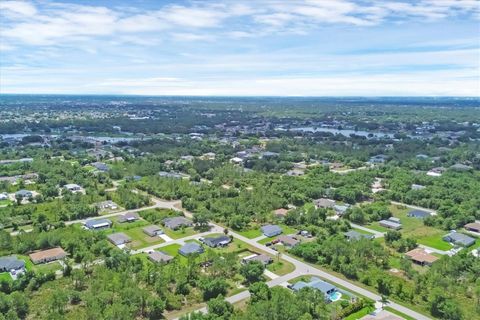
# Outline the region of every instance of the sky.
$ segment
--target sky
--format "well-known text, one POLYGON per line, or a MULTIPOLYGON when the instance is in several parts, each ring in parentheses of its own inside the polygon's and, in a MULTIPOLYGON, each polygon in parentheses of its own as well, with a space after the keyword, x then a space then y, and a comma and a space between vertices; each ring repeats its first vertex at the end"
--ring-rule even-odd
POLYGON ((0 0, 0 93, 173 95, 266 96, 480 96, 480 0, 274 0, 134 1, 14 1, 0 0))

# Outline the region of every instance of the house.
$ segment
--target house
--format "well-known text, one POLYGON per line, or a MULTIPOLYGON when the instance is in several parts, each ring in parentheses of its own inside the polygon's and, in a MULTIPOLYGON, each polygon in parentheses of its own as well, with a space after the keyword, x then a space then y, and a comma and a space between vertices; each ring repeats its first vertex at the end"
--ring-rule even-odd
POLYGON ((123 215, 119 216, 118 220, 116 220, 120 223, 129 222, 133 222, 139 219, 139 215, 135 212, 128 212, 123 215))
POLYGON ((330 199, 325 198, 321 198, 319 199, 313 201, 313 202, 316 208, 333 208, 335 205, 335 201, 330 199))
POLYGON ((160 177, 175 179, 182 179, 182 175, 180 173, 170 172, 161 171, 158 173, 160 177))
POLYGON ((437 177, 441 176, 446 170, 444 167, 436 167, 431 169, 426 173, 428 176, 437 177))
POLYGON ((0 201, 3 200, 8 200, 9 198, 7 193, 0 193, 0 201))
POLYGON ((125 234, 121 232, 117 233, 109 234, 107 237, 107 238, 111 243, 117 246, 118 246, 131 242, 131 238, 125 234))
POLYGON ((354 240, 356 241, 362 239, 370 239, 368 240, 374 239, 374 236, 369 234, 363 234, 358 232, 354 230, 350 230, 350 231, 344 233, 345 237, 350 241, 354 240))
POLYGON ((155 225, 151 225, 146 227, 145 227, 142 229, 144 233, 150 236, 151 237, 158 236, 164 233, 163 230, 159 227, 155 225))
POLYGON ((24 199, 25 198, 29 198, 33 197, 33 193, 32 192, 28 190, 23 189, 21 190, 20 190, 15 193, 15 197, 18 198, 24 199))
POLYGON ((17 271, 22 270, 24 270, 25 266, 25 261, 21 260, 14 256, 7 256, 3 257, 0 257, 0 272, 9 272, 13 270, 17 271))
POLYGON ((437 260, 438 260, 438 257, 432 255, 426 252, 424 249, 420 248, 416 248, 412 250, 406 253, 405 252, 405 256, 413 262, 423 266, 428 265, 430 265, 437 260))
POLYGON ((90 219, 92 220, 87 220, 85 223, 85 228, 92 230, 97 230, 111 227, 112 223, 110 220, 106 219, 90 219))
POLYGON ((148 254, 148 258, 153 262, 158 263, 168 263, 175 258, 161 251, 154 251, 148 254))
POLYGON ((91 167, 92 166, 98 170, 98 171, 105 172, 109 171, 109 167, 104 163, 100 162, 93 162, 95 163, 91 163, 91 167))
POLYGON ((281 208, 274 210, 273 214, 277 217, 280 218, 282 218, 286 216, 288 212, 288 210, 284 208, 281 208))
POLYGON ((453 231, 452 232, 446 235, 442 238, 445 241, 458 245, 466 247, 468 247, 474 244, 475 243, 475 239, 464 234, 453 231))
POLYGON ((282 229, 277 225, 266 225, 262 227, 261 226, 261 230, 264 235, 268 237, 273 237, 278 235, 282 233, 282 229))
POLYGON ((98 203, 97 206, 100 210, 114 210, 118 209, 118 205, 114 202, 111 200, 106 200, 108 201, 103 201, 98 203))
POLYGON ((291 288, 292 290, 297 292, 306 287, 309 287, 320 291, 324 294, 326 299, 330 301, 333 299, 329 298, 337 292, 337 288, 331 284, 320 279, 316 277, 312 277, 310 281, 310 282, 299 281, 294 284, 291 288))
POLYGON ((285 247, 292 248, 299 244, 301 242, 294 237, 286 235, 281 235, 278 237, 278 241, 284 245, 285 247))
POLYGON ((407 215, 409 217, 411 217, 419 219, 423 219, 431 216, 431 213, 426 211, 415 209, 410 211, 409 211, 407 215))
POLYGON ((480 222, 472 222, 474 223, 469 223, 465 225, 464 226, 464 227, 466 230, 475 232, 480 233, 480 222))
POLYGON ((368 162, 372 164, 381 164, 385 163, 388 159, 388 156, 381 154, 380 155, 376 155, 371 157, 368 162))
POLYGON ((334 209, 337 215, 341 216, 345 214, 346 212, 350 207, 350 205, 346 204, 344 205, 334 205, 333 209, 334 209))
POLYGON ((58 247, 41 251, 40 251, 29 254, 31 261, 35 264, 45 263, 53 261, 60 260, 65 258, 67 254, 66 253, 62 248, 58 247))
POLYGON ((234 157, 230 159, 230 162, 234 164, 242 164, 244 160, 242 158, 236 157, 234 157))
POLYGON ((167 218, 163 220, 164 226, 172 230, 176 230, 182 227, 189 227, 193 225, 192 221, 189 220, 183 217, 179 217, 181 216, 177 217, 167 218))
POLYGON ((264 254, 252 254, 252 255, 245 257, 242 259, 242 263, 245 264, 249 263, 253 261, 258 261, 264 264, 265 265, 267 265, 273 262, 273 260, 271 257, 264 254))
POLYGON ((305 174, 305 171, 300 169, 295 168, 295 169, 290 170, 286 172, 286 175, 289 176, 301 176, 305 174))
POLYGON ((178 252, 182 255, 184 256, 188 256, 194 254, 200 254, 204 252, 204 251, 203 247, 199 244, 194 242, 191 242, 187 243, 180 248, 178 252))
POLYGON ((402 228, 402 226, 399 218, 391 217, 388 219, 379 221, 379 225, 383 227, 395 230, 398 230, 402 228))
POLYGON ((214 237, 208 237, 203 239, 203 243, 210 247, 214 248, 219 247, 224 247, 226 246, 232 241, 230 237, 225 235, 220 235, 222 236, 214 237))
POLYGON ((267 151, 261 154, 261 158, 268 158, 266 159, 271 158, 278 157, 279 155, 279 153, 267 151))
POLYGON ((80 192, 84 191, 83 190, 83 188, 77 184, 68 184, 64 185, 64 187, 67 191, 68 190, 73 193, 80 192))
POLYGON ((412 184, 411 186, 411 190, 416 190, 414 191, 425 189, 426 187, 422 185, 416 184, 412 184))
POLYGON ((450 169, 457 171, 469 171, 473 169, 473 167, 458 163, 451 166, 450 169))

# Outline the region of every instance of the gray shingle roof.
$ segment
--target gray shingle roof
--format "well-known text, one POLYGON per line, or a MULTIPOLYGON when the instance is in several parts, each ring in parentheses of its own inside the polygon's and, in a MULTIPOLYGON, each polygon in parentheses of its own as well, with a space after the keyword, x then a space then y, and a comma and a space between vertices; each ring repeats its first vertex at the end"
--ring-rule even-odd
POLYGON ((197 243, 193 242, 189 242, 191 243, 187 243, 179 249, 179 253, 185 256, 192 254, 198 253, 202 253, 204 251, 202 246, 197 243))
POLYGON ((270 237, 278 235, 282 233, 282 229, 279 226, 275 225, 266 225, 262 227, 261 228, 262 232, 265 236, 270 237))
POLYGON ((21 260, 14 256, 7 256, 5 257, 0 257, 0 271, 9 271, 13 269, 16 270, 20 269, 25 267, 25 261, 21 260))

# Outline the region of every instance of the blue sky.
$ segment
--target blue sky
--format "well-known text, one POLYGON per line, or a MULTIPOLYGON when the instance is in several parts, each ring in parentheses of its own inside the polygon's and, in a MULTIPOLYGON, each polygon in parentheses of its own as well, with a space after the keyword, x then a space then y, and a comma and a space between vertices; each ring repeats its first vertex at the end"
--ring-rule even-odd
POLYGON ((480 2, 476 0, 426 0, 412 1, 328 0, 128 1, 0 1, 0 93, 121 94, 162 95, 209 95, 362 96, 480 96, 480 2))

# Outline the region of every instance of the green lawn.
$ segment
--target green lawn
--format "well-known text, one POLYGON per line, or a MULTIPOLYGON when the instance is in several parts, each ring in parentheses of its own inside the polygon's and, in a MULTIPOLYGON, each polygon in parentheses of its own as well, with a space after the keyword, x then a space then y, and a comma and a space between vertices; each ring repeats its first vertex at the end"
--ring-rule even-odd
POLYGON ((161 251, 171 256, 177 256, 179 255, 178 251, 181 247, 181 245, 177 244, 170 244, 170 245, 162 247, 156 250, 161 251))
POLYGON ((44 264, 39 264, 34 266, 33 268, 35 271, 43 273, 54 272, 62 269, 62 267, 58 261, 53 261, 55 262, 52 262, 44 264))
POLYGON ((280 276, 282 276, 292 272, 295 270, 295 266, 291 263, 280 259, 280 261, 276 261, 272 263, 267 266, 267 270, 268 270, 280 276))
POLYGON ((415 318, 411 317, 400 312, 390 307, 386 306, 385 308, 384 306, 384 310, 388 311, 401 317, 405 319, 406 320, 415 320, 415 318))
POLYGON ((282 228, 283 234, 287 235, 292 234, 296 234, 298 230, 295 229, 289 226, 282 224, 279 226, 282 228))
POLYGON ((353 320, 360 319, 370 313, 376 309, 373 307, 365 307, 360 310, 352 314, 343 319, 346 320, 353 320))
POLYGON ((172 230, 168 228, 163 228, 165 234, 171 238, 174 239, 178 239, 193 235, 198 233, 193 227, 189 227, 187 228, 175 230, 172 230))
POLYGON ((5 200, 0 200, 0 206, 6 206, 12 203, 13 202, 7 199, 5 200))
POLYGON ((251 229, 247 230, 238 232, 236 232, 243 236, 250 239, 256 238, 262 235, 262 233, 260 229, 251 229))
POLYGON ((367 231, 361 229, 353 228, 351 229, 361 234, 369 235, 373 235, 374 234, 367 231))
POLYGON ((13 280, 12 279, 9 273, 10 272, 3 272, 1 273, 0 274, 0 281, 5 281, 9 282, 13 280))
POLYGON ((163 239, 157 236, 151 237, 143 232, 143 227, 137 227, 139 228, 135 228, 127 230, 122 231, 132 239, 132 242, 127 245, 129 248, 134 249, 138 249, 158 244, 165 242, 163 239))

